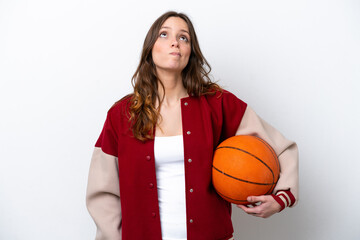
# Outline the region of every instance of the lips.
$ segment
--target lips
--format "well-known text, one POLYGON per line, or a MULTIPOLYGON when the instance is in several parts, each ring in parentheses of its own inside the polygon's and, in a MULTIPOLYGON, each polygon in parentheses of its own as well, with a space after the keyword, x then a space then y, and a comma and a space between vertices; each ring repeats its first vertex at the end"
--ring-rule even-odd
POLYGON ((178 52, 171 52, 170 55, 176 56, 180 56, 182 55, 178 52))

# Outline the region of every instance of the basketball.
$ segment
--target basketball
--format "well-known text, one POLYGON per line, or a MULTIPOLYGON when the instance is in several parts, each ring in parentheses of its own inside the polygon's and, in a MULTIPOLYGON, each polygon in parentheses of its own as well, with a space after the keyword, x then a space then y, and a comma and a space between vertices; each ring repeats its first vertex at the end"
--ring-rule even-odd
POLYGON ((279 162, 275 152, 268 143, 258 137, 245 135, 241 135, 227 138, 215 149, 212 168, 212 180, 215 189, 220 196, 229 202, 237 204, 249 204, 246 200, 248 196, 255 196, 271 194, 278 180, 280 172, 279 162))

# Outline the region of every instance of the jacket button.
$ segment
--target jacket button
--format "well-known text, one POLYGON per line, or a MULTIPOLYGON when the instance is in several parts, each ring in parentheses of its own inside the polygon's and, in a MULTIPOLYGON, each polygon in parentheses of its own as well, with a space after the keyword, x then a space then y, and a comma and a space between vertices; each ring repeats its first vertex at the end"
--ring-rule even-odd
POLYGON ((155 212, 151 212, 153 213, 151 214, 154 219, 156 217, 156 213, 155 212))
POLYGON ((189 131, 187 131, 187 135, 190 135, 192 133, 189 131))
POLYGON ((192 223, 193 223, 193 219, 190 219, 189 222, 192 223))
POLYGON ((186 102, 183 104, 186 106, 188 106, 188 103, 186 102))
POLYGON ((192 188, 188 191, 190 191, 191 194, 194 190, 192 188))
POLYGON ((192 161, 192 159, 188 159, 188 162, 191 163, 192 161))
POLYGON ((151 190, 154 186, 154 184, 152 183, 151 184, 150 182, 149 187, 151 190))
POLYGON ((150 156, 146 156, 146 160, 149 161, 151 160, 151 157, 150 156))

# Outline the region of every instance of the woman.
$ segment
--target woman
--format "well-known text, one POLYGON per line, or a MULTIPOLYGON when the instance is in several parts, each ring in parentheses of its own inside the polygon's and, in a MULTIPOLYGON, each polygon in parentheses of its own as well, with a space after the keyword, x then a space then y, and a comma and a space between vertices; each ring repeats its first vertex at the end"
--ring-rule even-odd
POLYGON ((281 134, 258 117, 250 107, 231 93, 223 90, 209 79, 210 66, 202 55, 192 23, 186 15, 174 12, 167 12, 158 18, 151 27, 145 39, 140 63, 133 77, 134 93, 123 98, 110 109, 102 132, 96 144, 90 168, 87 196, 87 207, 97 226, 96 239, 202 239, 206 240, 233 239, 233 229, 231 221, 231 205, 216 194, 211 182, 211 170, 213 151, 220 142, 229 137, 236 135, 256 135, 269 143, 278 155, 281 166, 281 176, 272 196, 249 196, 248 201, 252 203, 261 203, 254 207, 238 206, 247 213, 259 217, 268 217, 288 206, 293 206, 297 198, 298 177, 297 148, 295 143, 284 138, 281 134))

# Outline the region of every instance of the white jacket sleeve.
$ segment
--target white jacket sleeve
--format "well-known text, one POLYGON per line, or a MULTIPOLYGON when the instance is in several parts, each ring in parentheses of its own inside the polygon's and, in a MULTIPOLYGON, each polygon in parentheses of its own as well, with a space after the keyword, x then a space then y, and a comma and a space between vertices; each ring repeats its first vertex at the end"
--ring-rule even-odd
POLYGON ((298 149, 296 143, 287 139, 278 131, 267 123, 257 115, 251 107, 247 106, 245 113, 236 133, 236 135, 251 135, 256 136, 264 140, 271 145, 278 157, 280 164, 280 177, 276 186, 273 193, 281 192, 281 190, 289 190, 293 195, 296 201, 286 205, 290 206, 294 206, 298 200, 298 149))
POLYGON ((121 240, 121 211, 120 200, 119 179, 118 172, 117 157, 104 153, 99 147, 95 147, 91 161, 90 169, 89 173, 86 200, 88 210, 94 221, 97 227, 96 240, 121 240))

